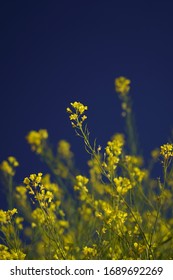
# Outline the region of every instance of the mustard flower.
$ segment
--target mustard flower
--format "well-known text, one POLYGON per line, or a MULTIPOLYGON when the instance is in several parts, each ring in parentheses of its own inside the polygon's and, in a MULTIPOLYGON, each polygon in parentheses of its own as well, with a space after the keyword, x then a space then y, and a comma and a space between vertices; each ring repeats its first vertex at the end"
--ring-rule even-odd
POLYGON ((122 195, 126 194, 128 191, 128 190, 132 188, 132 187, 131 183, 129 179, 124 177, 117 177, 119 178, 114 178, 114 182, 116 187, 117 192, 122 195))
POLYGON ((173 157, 173 144, 168 143, 163 145, 160 147, 160 153, 163 157, 165 159, 169 159, 167 158, 173 157))
POLYGON ((68 159, 72 158, 73 154, 70 150, 71 145, 65 140, 60 140, 58 143, 58 145, 57 149, 58 153, 62 158, 67 159, 68 159))
POLYGON ((7 246, 0 244, 0 260, 10 260, 11 259, 11 255, 9 251, 9 248, 7 246))
MULTIPOLYGON (((53 194, 51 191, 47 190, 46 189, 42 183, 42 176, 43 174, 41 172, 37 174, 31 174, 28 179, 28 177, 25 178, 23 182, 26 186, 26 188, 29 192, 30 195, 34 195, 33 196, 35 200, 35 201, 39 202, 40 206, 46 208, 50 202, 51 202, 53 198, 53 194)), ((34 200, 33 203, 35 203, 34 200)))
POLYGON ((76 176, 76 183, 74 187, 75 192, 76 191, 79 191, 80 195, 80 200, 86 200, 87 196, 88 190, 86 186, 86 185, 89 181, 89 179, 81 175, 77 175, 79 176, 76 176))
POLYGON ((80 114, 80 115, 84 113, 84 111, 88 109, 88 107, 83 105, 82 103, 78 102, 73 102, 75 103, 70 103, 72 107, 76 110, 76 112, 80 114))
POLYGON ((13 216, 18 212, 16 208, 11 209, 13 210, 4 211, 0 209, 0 223, 3 224, 10 223, 12 219, 13 216))
POLYGON ((153 160, 157 160, 160 154, 160 150, 157 148, 151 151, 151 155, 153 159, 153 160))
POLYGON ((15 175, 15 169, 18 165, 19 167, 19 164, 15 157, 10 156, 10 157, 7 158, 9 159, 2 161, 2 163, 0 165, 0 169, 3 173, 8 175, 13 176, 15 175))
POLYGON ((14 174, 13 169, 8 162, 9 161, 4 160, 4 162, 3 160, 0 166, 1 171, 2 171, 7 174, 13 176, 14 174))
POLYGON ((96 246, 94 243, 93 246, 94 247, 90 247, 86 246, 83 248, 83 252, 84 256, 90 259, 91 258, 96 256, 97 255, 97 251, 96 246))
POLYGON ((27 136, 26 137, 27 141, 31 146, 31 148, 34 152, 35 150, 37 154, 41 154, 43 150, 44 146, 44 144, 46 140, 48 137, 48 133, 46 129, 41 129, 37 131, 34 130, 29 132, 27 136))
POLYGON ((128 93, 130 89, 130 82, 132 82, 128 79, 122 76, 120 77, 115 79, 115 88, 116 92, 120 93, 121 96, 125 96, 127 93, 128 95, 128 93))
POLYGON ((124 144, 124 138, 123 134, 117 134, 113 136, 112 141, 108 141, 107 145, 105 149, 105 159, 103 163, 102 164, 103 168, 105 169, 108 174, 108 177, 110 177, 114 176, 115 169, 116 169, 120 159, 120 155, 121 155, 124 144))
POLYGON ((69 117, 71 121, 73 127, 78 127, 82 126, 82 124, 87 118, 87 116, 82 114, 84 114, 84 113, 88 108, 88 107, 79 102, 73 102, 75 103, 70 103, 70 104, 72 108, 71 110, 69 107, 66 109, 67 113, 69 113, 69 117))
POLYGON ((11 156, 9 156, 8 159, 9 163, 14 167, 20 166, 19 165, 19 164, 15 157, 11 156))
POLYGON ((27 254, 25 254, 19 249, 13 250, 15 249, 11 250, 6 246, 1 244, 0 245, 0 260, 24 260, 26 255, 27 254))
POLYGON ((16 217, 15 219, 15 223, 18 229, 21 230, 23 229, 23 224, 21 223, 25 220, 24 219, 23 217, 16 217))

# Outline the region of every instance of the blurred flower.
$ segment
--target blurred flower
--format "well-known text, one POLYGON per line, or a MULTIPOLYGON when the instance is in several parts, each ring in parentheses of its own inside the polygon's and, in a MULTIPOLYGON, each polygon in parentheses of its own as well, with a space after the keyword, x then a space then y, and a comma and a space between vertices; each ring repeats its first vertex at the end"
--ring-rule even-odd
POLYGON ((130 89, 130 85, 131 81, 128 79, 122 76, 120 77, 115 79, 115 88, 116 92, 120 93, 120 95, 125 96, 127 93, 128 95, 128 93, 130 89))

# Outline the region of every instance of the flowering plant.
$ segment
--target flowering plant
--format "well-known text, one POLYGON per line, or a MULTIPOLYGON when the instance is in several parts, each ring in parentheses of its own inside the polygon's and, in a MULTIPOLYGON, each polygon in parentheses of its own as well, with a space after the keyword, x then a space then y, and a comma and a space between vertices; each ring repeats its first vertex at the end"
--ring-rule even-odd
POLYGON ((77 135, 83 140, 86 151, 89 155, 88 166, 89 172, 87 177, 77 169, 74 163, 74 155, 68 142, 62 139, 58 142, 56 155, 49 144, 49 136, 46 129, 29 132, 26 138, 32 149, 47 165, 50 171, 48 174, 31 174, 22 181, 19 185, 15 185, 13 179, 19 162, 13 157, 9 157, 1 163, 0 168, 7 195, 8 211, 0 210, 0 259, 129 259, 172 259, 173 253, 173 168, 172 164, 173 152, 173 143, 167 143, 152 152, 149 166, 145 166, 143 157, 139 154, 130 93, 130 80, 124 77, 120 77, 115 80, 115 88, 121 100, 122 112, 126 125, 126 134, 116 133, 107 143, 106 148, 101 148, 96 142, 92 143, 90 139, 90 132, 86 124, 88 107, 77 101, 71 103, 67 110, 71 124, 77 135), (163 173, 159 179, 152 179, 152 168, 158 161, 162 165, 163 173))

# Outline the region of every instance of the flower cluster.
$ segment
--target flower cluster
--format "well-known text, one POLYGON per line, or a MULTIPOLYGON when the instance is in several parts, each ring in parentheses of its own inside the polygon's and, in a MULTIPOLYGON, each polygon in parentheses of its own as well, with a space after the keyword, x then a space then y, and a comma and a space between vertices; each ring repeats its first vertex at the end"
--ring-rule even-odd
POLYGON ((147 170, 142 169, 141 167, 143 163, 143 161, 141 157, 126 155, 125 158, 125 166, 126 168, 129 172, 131 178, 131 182, 133 186, 138 185, 136 184, 141 184, 144 178, 146 178, 148 173, 147 170))
POLYGON ((119 162, 121 153, 122 153, 122 149, 124 145, 124 138, 123 134, 115 134, 112 139, 112 141, 108 141, 107 145, 105 149, 105 160, 102 165, 105 169, 109 176, 110 177, 114 176, 114 173, 117 166, 119 162))
POLYGON ((2 161, 2 163, 0 165, 0 169, 3 173, 8 175, 13 176, 15 175, 15 169, 19 164, 15 157, 10 156, 10 157, 7 158, 9 159, 2 161))
POLYGON ((85 177, 81 175, 77 175, 79 176, 76 176, 76 184, 74 185, 74 189, 75 191, 79 191, 80 196, 80 200, 86 200, 88 192, 88 190, 86 186, 89 181, 88 178, 85 177))
POLYGON ((26 138, 28 142, 31 146, 31 148, 34 152, 35 150, 37 154, 41 154, 44 148, 44 146, 45 142, 48 137, 48 133, 46 129, 40 129, 39 131, 35 131, 35 130, 29 132, 27 136, 26 137, 26 138))
POLYGON ((165 159, 169 159, 167 158, 173 157, 173 144, 168 143, 163 145, 160 147, 160 153, 163 157, 165 159))
POLYGON ((26 255, 26 254, 23 253, 20 249, 14 250, 9 250, 9 248, 7 246, 0 244, 0 260, 24 260, 26 255))
POLYGON ((69 117, 71 121, 73 127, 81 127, 83 122, 87 119, 87 117, 84 113, 88 108, 88 107, 79 102, 73 102, 75 103, 70 103, 70 104, 72 108, 71 110, 68 106, 67 111, 67 113, 71 114, 69 116, 69 117))
POLYGON ((89 259, 94 259, 97 255, 97 251, 96 244, 93 244, 93 247, 91 247, 85 246, 83 249, 84 258, 89 259))
MULTIPOLYGON (((28 177, 25 178, 23 182, 26 184, 26 188, 29 192, 29 194, 30 194, 34 197, 35 201, 39 202, 40 206, 44 208, 46 208, 51 201, 52 201, 53 197, 53 195, 51 191, 45 189, 45 188, 41 181, 42 181, 42 173, 37 173, 39 174, 31 174, 28 179, 28 177)), ((35 203, 34 200, 33 203, 35 203)))
POLYGON ((88 165, 90 169, 84 173, 76 167, 73 154, 70 148, 70 144, 65 140, 59 140, 55 151, 49 143, 47 130, 41 129, 37 131, 33 130, 26 137, 33 151, 35 151, 44 162, 49 170, 44 176, 40 173, 32 174, 25 178, 23 183, 16 184, 14 179, 15 167, 19 166, 15 157, 10 157, 0 165, 2 181, 6 189, 5 193, 9 210, 5 211, 0 209, 0 259, 39 259, 73 260, 78 259, 111 259, 138 260, 172 259, 173 253, 173 213, 172 209, 173 197, 173 169, 172 165, 173 153, 173 143, 167 143, 152 152, 150 161, 146 163, 138 151, 134 127, 131 97, 129 93, 130 89, 130 80, 124 77, 120 77, 115 80, 115 86, 121 100, 126 124, 126 134, 116 133, 107 143, 105 147, 98 145, 96 140, 91 141, 89 128, 84 122, 86 118, 85 112, 88 108, 80 102, 71 103, 67 110, 71 122, 77 135, 82 139, 89 157, 88 165), (160 160, 162 164, 163 173, 157 181, 152 177, 155 164, 160 160))
POLYGON ((117 193, 121 195, 125 195, 128 191, 128 190, 132 188, 132 187, 131 183, 129 179, 124 177, 117 177, 119 178, 114 178, 114 181, 116 188, 117 193))
POLYGON ((60 140, 58 143, 57 151, 60 156, 64 159, 71 159, 73 155, 73 154, 70 149, 71 146, 70 143, 69 143, 65 140, 60 140))
POLYGON ((4 211, 0 209, 0 224, 4 224, 11 223, 12 217, 18 212, 16 208, 14 208, 14 209, 6 211, 4 211))
POLYGON ((131 81, 128 79, 122 76, 120 77, 115 79, 115 88, 116 92, 121 93, 119 94, 123 96, 127 95, 130 89, 130 85, 131 81))

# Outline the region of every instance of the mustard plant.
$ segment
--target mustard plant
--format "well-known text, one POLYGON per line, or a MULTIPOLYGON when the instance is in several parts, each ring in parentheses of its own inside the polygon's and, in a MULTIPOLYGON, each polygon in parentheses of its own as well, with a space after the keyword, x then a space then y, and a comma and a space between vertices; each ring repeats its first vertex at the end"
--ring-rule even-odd
POLYGON ((88 156, 88 172, 80 171, 75 165, 74 157, 70 143, 63 139, 59 140, 55 153, 50 143, 48 131, 44 129, 30 131, 25 138, 33 150, 39 158, 46 163, 49 171, 44 176, 41 172, 27 175, 19 184, 14 183, 14 178, 18 162, 12 155, 2 162, 0 166, 1 175, 7 196, 7 210, 0 210, 0 259, 84 259, 88 260, 95 259, 114 259, 133 260, 172 259, 173 253, 173 167, 172 163, 173 153, 173 146, 171 142, 164 144, 152 151, 150 163, 147 165, 139 152, 136 129, 134 118, 130 85, 131 81, 125 77, 117 77, 115 81, 115 89, 121 101, 122 115, 125 121, 126 128, 124 133, 116 132, 112 137, 108 137, 106 147, 100 147, 95 140, 91 142, 90 131, 87 121, 87 106, 78 101, 73 102, 66 108, 72 126, 77 136, 81 138, 88 156), (152 170, 156 164, 162 166, 162 172, 157 178, 153 178, 152 170))

